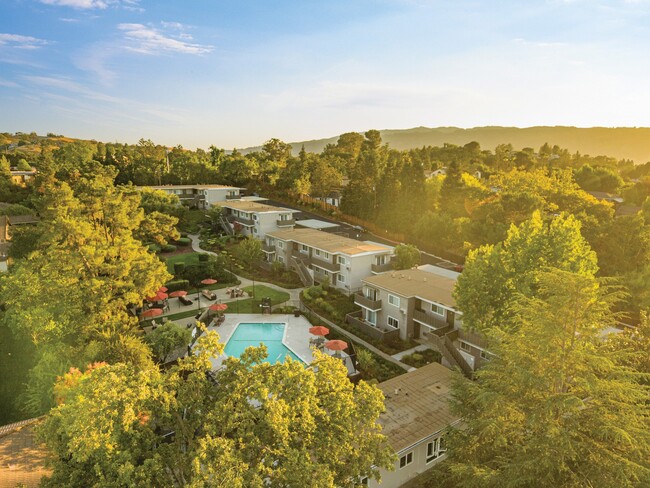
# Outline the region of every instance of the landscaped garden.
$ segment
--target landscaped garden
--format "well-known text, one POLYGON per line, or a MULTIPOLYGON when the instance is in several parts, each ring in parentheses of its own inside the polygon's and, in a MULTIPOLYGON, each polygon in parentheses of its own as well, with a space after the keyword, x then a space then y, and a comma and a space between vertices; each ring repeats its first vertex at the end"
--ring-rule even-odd
POLYGON ((289 300, 290 296, 289 293, 276 290, 264 285, 255 285, 254 290, 254 299, 253 296, 253 286, 248 286, 242 288, 250 298, 247 298, 233 302, 228 302, 229 307, 227 313, 260 313, 260 306, 263 298, 270 298, 272 306, 284 303, 289 300))
POLYGON ((227 262, 223 257, 203 253, 189 252, 191 253, 175 254, 170 256, 165 259, 168 271, 174 275, 174 279, 164 285, 171 291, 180 290, 184 290, 189 293, 193 293, 201 289, 218 289, 238 285, 240 282, 235 275, 230 273, 227 262), (216 279, 217 283, 210 285, 204 285, 200 282, 207 278, 216 279))
POLYGON ((411 354, 403 356, 400 360, 402 363, 418 368, 434 362, 440 363, 441 359, 441 355, 439 352, 432 349, 424 349, 426 350, 417 351, 411 354))
POLYGON ((346 330, 390 355, 415 347, 418 344, 412 340, 404 341, 398 338, 385 342, 370 336, 363 331, 345 322, 345 315, 361 309, 355 304, 352 296, 348 296, 333 288, 324 289, 321 285, 308 288, 301 292, 301 301, 308 307, 316 313, 330 320, 346 330))

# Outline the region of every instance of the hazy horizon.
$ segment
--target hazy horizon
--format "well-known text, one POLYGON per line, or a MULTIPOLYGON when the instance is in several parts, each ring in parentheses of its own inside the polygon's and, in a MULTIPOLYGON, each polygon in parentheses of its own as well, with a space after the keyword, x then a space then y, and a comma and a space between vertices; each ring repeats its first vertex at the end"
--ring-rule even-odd
POLYGON ((143 137, 168 146, 241 148, 257 146, 273 136, 289 142, 323 139, 353 131, 448 127, 469 128, 491 126, 514 127, 559 126, 586 127, 650 127, 650 94, 644 88, 650 69, 645 60, 650 39, 650 2, 642 0, 537 0, 521 5, 517 2, 441 2, 433 0, 403 0, 304 2, 298 7, 292 2, 194 2, 191 10, 179 2, 140 0, 9 0, 0 5, 0 103, 3 108, 0 129, 10 132, 60 133, 72 137, 132 143, 143 137))

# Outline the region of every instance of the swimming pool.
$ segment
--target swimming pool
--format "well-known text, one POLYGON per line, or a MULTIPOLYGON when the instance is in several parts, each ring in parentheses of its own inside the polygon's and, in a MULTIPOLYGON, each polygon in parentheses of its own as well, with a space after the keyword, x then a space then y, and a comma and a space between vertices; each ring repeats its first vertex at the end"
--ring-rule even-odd
POLYGON ((260 342, 265 344, 268 350, 268 356, 264 361, 273 364, 279 361, 284 363, 286 355, 295 360, 303 362, 300 358, 284 345, 283 340, 285 328, 285 324, 281 323, 239 323, 227 343, 224 352, 227 355, 233 357, 239 357, 247 347, 254 346, 259 346, 260 342))

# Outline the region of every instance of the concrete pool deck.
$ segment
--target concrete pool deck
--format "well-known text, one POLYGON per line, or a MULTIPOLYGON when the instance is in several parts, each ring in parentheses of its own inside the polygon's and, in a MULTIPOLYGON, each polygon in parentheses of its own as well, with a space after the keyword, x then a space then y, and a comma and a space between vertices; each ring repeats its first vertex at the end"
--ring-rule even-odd
MULTIPOLYGON (((251 314, 226 314, 224 322, 217 326, 210 326, 209 329, 218 333, 220 338, 219 342, 226 344, 234 332, 239 323, 281 323, 285 324, 283 343, 306 364, 310 364, 313 360, 313 356, 309 341, 313 337, 309 332, 309 328, 313 325, 303 316, 296 317, 292 314, 275 314, 271 315, 251 314)), ((223 360, 227 357, 225 354, 217 358, 212 359, 213 369, 217 369, 221 367, 223 360)))

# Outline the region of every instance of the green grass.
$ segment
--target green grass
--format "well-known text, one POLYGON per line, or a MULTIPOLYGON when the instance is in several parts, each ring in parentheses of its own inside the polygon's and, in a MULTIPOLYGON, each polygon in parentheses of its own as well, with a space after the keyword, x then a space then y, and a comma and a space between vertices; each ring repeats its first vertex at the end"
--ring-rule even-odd
MULTIPOLYGON (((278 291, 263 285, 255 285, 255 298, 248 298, 234 302, 229 302, 228 304, 229 308, 227 313, 260 313, 260 305, 262 298, 270 297, 273 305, 281 304, 289 300, 290 296, 289 293, 278 291)), ((242 289, 248 293, 252 293, 253 288, 251 285, 242 289)))
POLYGON ((185 263, 186 266, 199 264, 199 253, 195 252, 186 253, 173 255, 166 258, 166 263, 168 271, 173 275, 174 273, 174 264, 179 262, 185 263))

